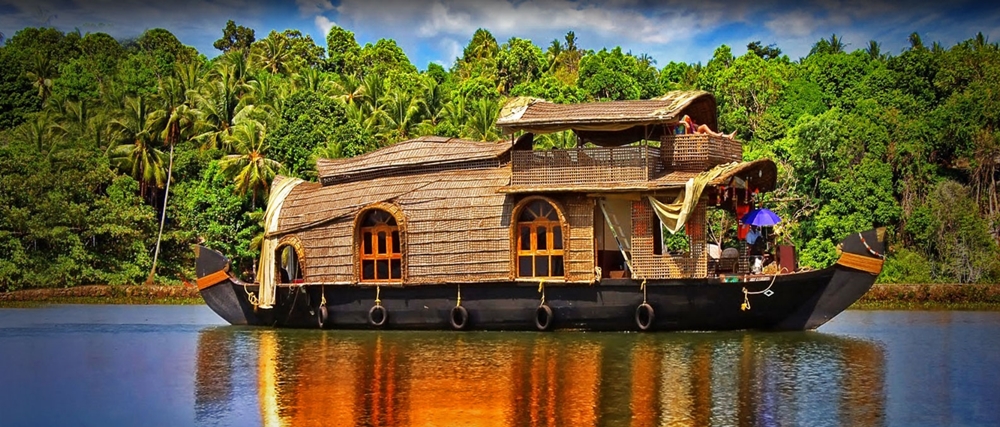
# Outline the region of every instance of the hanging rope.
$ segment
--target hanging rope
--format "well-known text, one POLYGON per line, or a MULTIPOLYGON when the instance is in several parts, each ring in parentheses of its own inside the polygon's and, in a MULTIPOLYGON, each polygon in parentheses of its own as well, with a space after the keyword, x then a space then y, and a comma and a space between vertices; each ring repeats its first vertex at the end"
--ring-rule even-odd
POLYGON ((774 292, 770 290, 776 280, 777 275, 774 275, 769 285, 764 290, 758 291, 749 292, 745 286, 742 289, 744 296, 744 300, 741 306, 741 311, 747 311, 751 309, 751 306, 749 300, 748 295, 754 295, 763 294, 768 297, 772 296, 774 292))
POLYGON ((461 286, 460 284, 458 285, 457 298, 456 307, 460 307, 461 305, 461 286))
POLYGON ((647 295, 646 288, 647 280, 644 278, 640 286, 641 289, 643 293, 643 304, 647 304, 647 295))
POLYGON ((376 293, 375 306, 381 306, 380 293, 380 286, 377 285, 376 288, 376 293))
POLYGON ((542 293, 541 294, 541 298, 539 307, 544 306, 545 304, 544 280, 540 280, 539 285, 538 292, 542 293))
POLYGON ((259 304, 259 300, 258 299, 254 293, 248 290, 246 282, 243 282, 243 287, 245 292, 247 296, 247 299, 250 304, 256 308, 259 304))
POLYGON ((327 305, 327 301, 325 298, 325 285, 322 285, 321 288, 321 300, 320 304, 321 306, 325 306, 327 305))
POLYGON ((859 231, 858 235, 861 241, 868 251, 873 255, 881 259, 885 258, 884 254, 881 254, 872 249, 867 243, 865 239, 862 234, 859 231))

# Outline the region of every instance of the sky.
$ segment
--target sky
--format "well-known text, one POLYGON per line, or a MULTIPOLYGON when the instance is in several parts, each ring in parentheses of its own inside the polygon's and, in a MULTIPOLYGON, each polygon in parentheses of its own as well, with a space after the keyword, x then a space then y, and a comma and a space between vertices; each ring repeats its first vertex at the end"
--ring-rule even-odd
POLYGON ((775 45, 793 60, 806 56, 814 42, 835 34, 843 40, 848 51, 866 48, 870 39, 879 42, 883 53, 897 54, 909 46, 908 35, 917 31, 926 46, 936 41, 948 48, 981 32, 992 42, 1000 41, 1000 5, 991 1, 889 0, 761 0, 735 3, 723 0, 299 0, 167 0, 0 0, 0 33, 8 38, 24 27, 51 26, 64 31, 103 32, 120 39, 136 37, 149 28, 164 28, 211 59, 221 53, 211 45, 220 37, 228 19, 255 30, 258 41, 273 30, 298 29, 324 48, 328 31, 334 24, 352 31, 361 45, 385 38, 394 39, 419 69, 426 69, 431 62, 450 67, 479 27, 489 30, 501 44, 512 37, 530 39, 544 51, 555 38, 562 41, 567 31, 574 31, 580 48, 597 50, 619 46, 635 55, 649 54, 660 68, 670 62, 707 63, 717 47, 726 43, 737 56, 746 52, 746 45, 753 41, 775 45))

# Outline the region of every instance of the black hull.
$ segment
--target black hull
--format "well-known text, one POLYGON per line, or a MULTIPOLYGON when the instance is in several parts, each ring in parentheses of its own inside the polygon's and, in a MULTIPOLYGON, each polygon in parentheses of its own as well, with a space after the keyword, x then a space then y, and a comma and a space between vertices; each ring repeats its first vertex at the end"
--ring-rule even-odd
MULTIPOLYGON (((230 324, 304 328, 438 330, 549 330, 640 331, 808 330, 816 329, 846 309, 872 287, 877 275, 837 264, 826 269, 774 276, 749 276, 738 282, 724 283, 719 278, 651 281, 646 284, 645 296, 639 282, 629 279, 605 279, 594 285, 545 284, 544 289, 544 310, 538 282, 511 282, 380 287, 312 284, 279 286, 274 309, 255 309, 251 295, 257 295, 258 287, 226 274, 224 280, 202 287, 203 298, 214 311, 230 324), (652 309, 653 317, 638 308, 645 301, 652 309), (456 313, 459 289, 463 313, 456 313), (320 308, 325 297, 325 311, 320 308), (750 293, 744 299, 744 288, 750 293)), ((197 273, 200 278, 227 267, 228 261, 222 254, 206 248, 199 248, 197 273)), ((845 252, 868 254, 855 236, 844 241, 842 247, 845 252)), ((876 241, 873 233, 867 240, 876 241)))
MULTIPOLYGON (((742 310, 744 286, 751 292, 765 290, 771 279, 723 284, 706 279, 647 283, 646 302, 653 308, 654 317, 646 330, 676 331, 683 330, 805 330, 817 328, 847 308, 873 285, 876 275, 835 265, 827 269, 776 277, 771 287, 772 295, 749 295, 750 309, 742 310)), ((246 292, 256 295, 257 286, 231 279, 201 290, 206 303, 230 324, 309 328, 320 328, 319 302, 325 295, 327 312, 323 327, 346 329, 455 329, 451 319, 458 295, 458 285, 380 288, 380 305, 385 308, 386 318, 382 326, 374 326, 368 317, 376 298, 376 288, 352 286, 308 286, 279 287, 276 307, 271 310, 254 310, 246 292)), ((545 303, 552 311, 549 329, 640 331, 636 316, 637 309, 643 302, 643 293, 637 283, 630 280, 605 280, 595 285, 545 286, 545 303)), ((495 284, 469 284, 461 287, 462 305, 468 315, 463 330, 537 330, 536 317, 541 298, 537 284, 499 283, 495 284)))

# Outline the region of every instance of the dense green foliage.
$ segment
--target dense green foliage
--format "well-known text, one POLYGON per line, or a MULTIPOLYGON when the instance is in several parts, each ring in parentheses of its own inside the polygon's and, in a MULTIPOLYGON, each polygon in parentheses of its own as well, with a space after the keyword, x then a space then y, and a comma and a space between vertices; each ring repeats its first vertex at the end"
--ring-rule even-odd
MULTIPOLYGON (((876 40, 851 53, 837 36, 817 41, 808 57, 791 60, 776 46, 753 42, 740 57, 723 44, 706 64, 667 63, 658 69, 655 59, 619 49, 583 50, 573 31, 543 47, 516 36, 500 44, 487 29, 477 30, 450 70, 433 63, 421 72, 392 39, 359 46, 352 32, 335 26, 326 37, 326 49, 294 29, 257 38, 254 30, 229 21, 215 45, 222 53, 210 60, 162 29, 151 29, 134 39, 116 40, 104 33, 64 33, 51 28, 24 28, 6 39, 0 50, 0 290, 91 283, 125 284, 142 282, 156 261, 156 278, 168 282, 192 277, 192 244, 200 241, 233 257, 236 271, 252 271, 269 183, 277 174, 315 180, 315 159, 355 156, 415 136, 433 134, 489 141, 501 137, 494 123, 506 98, 531 95, 562 103, 651 98, 675 89, 703 89, 716 94, 721 130, 743 140, 745 159, 772 158, 779 164, 779 189, 765 201, 786 220, 774 231, 797 246, 802 265, 821 268, 836 258, 835 242, 851 231, 886 225, 891 246, 882 282, 1000 282, 1000 199, 996 183, 1000 165, 1000 48, 979 35, 946 49, 935 43, 928 49, 914 33, 910 47, 896 55, 882 52, 876 40)), ((572 134, 558 133, 538 137, 542 149, 575 144, 572 134)))

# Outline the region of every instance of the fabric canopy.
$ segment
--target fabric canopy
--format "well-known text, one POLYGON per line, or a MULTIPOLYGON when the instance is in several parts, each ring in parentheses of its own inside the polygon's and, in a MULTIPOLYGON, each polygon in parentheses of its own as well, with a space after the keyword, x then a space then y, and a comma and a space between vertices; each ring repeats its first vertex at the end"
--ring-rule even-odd
POLYGON ((733 162, 718 166, 708 171, 700 173, 686 182, 684 192, 678 195, 674 202, 670 204, 663 203, 649 195, 649 200, 658 217, 665 227, 671 234, 675 234, 685 223, 697 204, 706 185, 719 176, 737 168, 741 164, 738 162, 733 162))
POLYGON ((304 181, 302 179, 294 178, 284 178, 273 183, 269 197, 264 219, 265 235, 271 232, 273 237, 265 237, 261 244, 261 257, 257 275, 259 284, 259 307, 267 309, 274 305, 276 285, 275 276, 275 252, 279 238, 273 235, 277 230, 282 206, 285 199, 294 187, 304 181))

